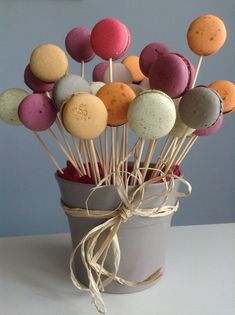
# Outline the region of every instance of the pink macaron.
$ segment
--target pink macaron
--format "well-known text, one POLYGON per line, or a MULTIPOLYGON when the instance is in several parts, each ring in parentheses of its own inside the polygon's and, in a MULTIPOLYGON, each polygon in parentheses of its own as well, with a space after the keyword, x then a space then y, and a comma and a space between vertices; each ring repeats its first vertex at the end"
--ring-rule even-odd
POLYGON ((192 85, 194 73, 194 69, 192 65, 189 60, 185 57, 179 54, 173 53, 170 53, 163 55, 156 60, 152 65, 149 72, 149 78, 150 88, 160 90, 167 94, 172 98, 177 98, 183 95, 192 85))
POLYGON ((67 35, 65 41, 66 50, 67 50, 69 54, 75 61, 80 62, 88 62, 92 60, 95 56, 95 54, 91 46, 90 38, 91 32, 88 28, 84 27, 76 27, 71 30, 67 35))
POLYGON ((54 83, 47 83, 40 80, 36 77, 35 77, 30 69, 30 65, 27 65, 24 72, 24 81, 25 83, 33 92, 42 93, 51 91, 53 89, 54 83))
POLYGON ((127 27, 123 23, 116 19, 112 18, 107 18, 100 21, 96 24, 92 30, 91 35, 91 44, 94 51, 98 56, 105 60, 109 60, 111 58, 114 60, 120 59, 127 51, 130 45, 131 39, 130 33, 127 27))
POLYGON ((56 112, 52 100, 48 98, 45 94, 34 93, 26 97, 19 105, 18 114, 21 121, 24 126, 33 131, 44 131, 51 127, 56 119, 56 112))
POLYGON ((218 132, 221 128, 223 124, 224 118, 224 117, 222 114, 218 119, 215 124, 210 127, 206 129, 199 129, 195 130, 194 134, 198 136, 209 136, 213 135, 218 132))
POLYGON ((170 52, 169 48, 165 45, 161 43, 155 42, 153 43, 151 43, 144 47, 144 48, 141 52, 139 62, 140 68, 144 75, 148 77, 151 65, 161 56, 165 54, 170 52))
POLYGON ((98 64, 94 67, 92 75, 93 79, 93 81, 103 82, 104 74, 106 70, 108 67, 108 62, 102 62, 98 64))

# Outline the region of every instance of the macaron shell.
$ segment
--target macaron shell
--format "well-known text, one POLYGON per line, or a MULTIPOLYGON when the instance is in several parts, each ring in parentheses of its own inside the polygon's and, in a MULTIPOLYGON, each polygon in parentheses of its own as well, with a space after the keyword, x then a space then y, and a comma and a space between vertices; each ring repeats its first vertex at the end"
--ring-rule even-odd
POLYGON ((107 125, 107 116, 108 116, 106 108, 103 102, 97 97, 93 95, 84 93, 72 96, 66 103, 63 108, 62 115, 62 119, 64 126, 69 133, 74 136, 78 137, 82 139, 92 139, 96 138, 103 132, 107 125))
POLYGON ((77 27, 75 28, 74 28, 70 31, 69 32, 66 37, 65 42, 66 49, 70 55, 75 61, 80 62, 86 62, 84 63, 91 61, 95 56, 95 54, 91 46, 90 39, 91 30, 85 27, 77 27))
POLYGON ((125 25, 117 19, 111 18, 107 18, 100 21, 96 24, 92 30, 91 35, 91 44, 93 49, 98 56, 105 60, 109 60, 111 58, 114 60, 120 59, 127 51, 130 45, 130 35, 129 31, 125 25))
POLYGON ((49 92, 53 89, 54 83, 47 83, 40 80, 36 77, 33 74, 30 68, 30 65, 27 65, 24 72, 24 81, 27 86, 34 92, 39 93, 49 92))
POLYGON ((68 70, 68 60, 66 55, 63 50, 59 47, 55 45, 51 44, 43 44, 34 49, 31 55, 30 60, 30 68, 32 72, 36 77, 42 81, 51 83, 56 81, 66 74, 68 70))
POLYGON ((152 65, 150 69, 149 76, 150 88, 160 90, 167 94, 173 98, 177 98, 181 96, 185 91, 188 86, 189 78, 189 71, 187 65, 181 57, 175 54, 171 53, 170 54, 166 54, 158 58, 152 65))
POLYGON ((130 72, 132 76, 132 81, 135 83, 142 81, 144 79, 144 75, 141 70, 139 64, 139 57, 134 55, 129 55, 131 56, 128 56, 124 59, 123 59, 122 63, 127 67, 130 72))
POLYGON ((52 100, 48 98, 45 94, 41 94, 33 93, 35 94, 28 95, 20 104, 18 112, 20 119, 24 126, 33 131, 44 131, 50 128, 56 119, 56 112, 52 100))
POLYGON ((131 104, 128 111, 128 120, 130 128, 140 137, 149 139, 160 138, 168 134, 173 127, 175 122, 176 116, 175 106, 173 100, 168 96, 161 91, 153 90, 149 90, 143 92, 139 94, 131 104))
POLYGON ((107 84, 103 87, 97 92, 97 96, 103 101, 107 109, 108 113, 108 125, 113 126, 119 126, 127 123, 127 116, 128 108, 130 104, 136 96, 135 92, 127 85, 121 82, 115 82, 107 84))
POLYGON ((141 52, 139 62, 140 68, 143 74, 148 77, 151 65, 161 56, 165 54, 170 52, 169 48, 165 45, 161 43, 153 42, 155 43, 151 43, 144 47, 144 48, 141 52))
MULTIPOLYGON (((122 82, 127 84, 132 83, 132 77, 131 73, 125 65, 121 63, 114 63, 112 64, 113 78, 112 82, 122 82)), ((109 67, 105 69, 103 80, 106 83, 110 83, 110 74, 109 67)))
POLYGON ((219 17, 212 15, 205 15, 199 17, 193 21, 189 27, 187 34, 187 38, 188 44, 191 50, 196 54, 200 56, 207 56, 212 55, 218 52, 224 44, 225 40, 226 40, 227 34, 226 28, 223 22, 219 17))
POLYGON ((179 113, 182 120, 186 125, 194 129, 205 129, 215 124, 218 119, 223 111, 223 103, 221 99, 217 93, 209 88, 200 86, 186 92, 182 98, 179 104, 179 113))
POLYGON ((209 136, 213 135, 218 132, 221 128, 223 124, 224 118, 224 117, 222 114, 214 125, 206 129, 200 130, 195 130, 194 134, 198 136, 209 136))
POLYGON ((176 113, 176 120, 174 126, 171 130, 169 134, 170 136, 179 137, 188 136, 192 134, 195 130, 195 129, 190 128, 186 125, 184 123, 181 118, 179 114, 179 106, 180 98, 173 100, 175 105, 176 113))
POLYGON ((18 108, 21 102, 25 97, 29 95, 29 93, 21 89, 17 88, 12 88, 7 90, 0 94, 0 119, 2 120, 8 124, 17 126, 22 124, 19 118, 18 113, 18 108))
POLYGON ((214 90, 219 94, 223 101, 224 107, 224 113, 226 113, 232 111, 235 107, 235 86, 232 82, 225 80, 217 80, 209 85, 209 89, 210 88, 214 90))
POLYGON ((53 90, 53 98, 58 109, 60 109, 61 105, 67 100, 74 94, 81 92, 89 93, 90 91, 89 83, 84 79, 81 76, 73 74, 70 74, 63 77, 56 82, 54 87, 53 90))
POLYGON ((98 64, 94 67, 92 75, 93 81, 100 81, 102 82, 104 77, 104 73, 105 71, 108 67, 108 63, 106 62, 102 62, 98 64))

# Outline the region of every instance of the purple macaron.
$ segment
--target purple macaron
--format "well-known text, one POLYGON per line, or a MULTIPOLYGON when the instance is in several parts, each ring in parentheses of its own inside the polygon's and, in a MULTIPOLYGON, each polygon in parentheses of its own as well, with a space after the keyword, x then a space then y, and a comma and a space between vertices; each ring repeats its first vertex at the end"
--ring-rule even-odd
POLYGON ((148 77, 151 65, 161 56, 165 54, 170 52, 169 48, 165 45, 161 43, 154 42, 147 45, 141 52, 139 62, 140 68, 144 75, 148 77))
POLYGON ((30 65, 27 65, 24 72, 24 81, 27 86, 34 92, 38 93, 42 93, 51 91, 53 89, 54 83, 47 83, 40 80, 36 77, 35 77, 30 69, 30 65))
POLYGON ((177 98, 183 95, 186 91, 192 87, 193 79, 195 71, 191 63, 187 58, 182 55, 174 53, 170 53, 162 56, 157 59, 152 65, 149 72, 149 76, 150 88, 160 90, 167 94, 172 98, 177 98))

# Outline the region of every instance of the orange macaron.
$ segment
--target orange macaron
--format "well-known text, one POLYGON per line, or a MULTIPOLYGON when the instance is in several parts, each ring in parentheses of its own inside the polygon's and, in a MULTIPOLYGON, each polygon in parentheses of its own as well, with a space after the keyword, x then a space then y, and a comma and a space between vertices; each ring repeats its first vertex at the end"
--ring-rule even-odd
POLYGON ((96 96, 102 100, 105 105, 108 112, 108 125, 113 126, 119 126, 127 123, 127 117, 128 109, 130 104, 136 96, 135 92, 127 85, 121 82, 112 82, 104 86, 97 92, 96 96))
POLYGON ((200 56, 208 56, 217 53, 224 44, 225 40, 226 40, 227 34, 226 28, 223 22, 219 17, 212 15, 205 15, 199 17, 193 21, 189 27, 187 34, 187 38, 188 44, 191 50, 196 54, 200 56))
POLYGON ((217 80, 209 85, 209 89, 210 88, 214 90, 219 94, 223 101, 224 107, 224 113, 225 113, 229 112, 235 108, 235 86, 232 82, 225 80, 217 80))
POLYGON ((130 55, 123 59, 122 63, 127 67, 130 72, 132 76, 132 81, 135 83, 142 81, 144 79, 144 75, 141 70, 139 64, 139 57, 134 55, 130 55))

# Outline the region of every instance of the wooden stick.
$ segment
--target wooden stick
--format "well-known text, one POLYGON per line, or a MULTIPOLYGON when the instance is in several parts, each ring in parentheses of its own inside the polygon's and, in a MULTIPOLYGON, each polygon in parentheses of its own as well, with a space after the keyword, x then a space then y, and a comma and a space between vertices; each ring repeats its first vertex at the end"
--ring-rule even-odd
MULTIPOLYGON (((140 164, 143 151, 145 142, 145 139, 141 138, 139 140, 139 145, 138 143, 139 147, 138 154, 137 158, 134 163, 132 174, 135 174, 135 172, 139 167, 140 164)), ((136 183, 137 179, 133 177, 132 178, 131 182, 134 186, 136 183)))
POLYGON ((157 144, 157 139, 151 139, 149 143, 149 144, 146 155, 145 160, 143 166, 144 169, 142 171, 143 181, 144 181, 150 164, 154 153, 155 148, 157 144))
MULTIPOLYGON (((128 123, 124 125, 125 134, 124 138, 125 150, 125 156, 124 154, 125 158, 126 158, 129 153, 129 148, 128 137, 129 131, 128 127, 128 123)), ((128 170, 128 158, 125 163, 125 170, 124 168, 125 174, 125 178, 124 182, 127 186, 128 170)))
POLYGON ((79 149, 76 139, 73 135, 72 137, 72 140, 76 151, 77 153, 77 157, 75 156, 78 166, 82 169, 84 175, 88 174, 87 173, 84 167, 84 165, 79 149))
POLYGON ((84 61, 81 61, 81 70, 80 74, 81 72, 81 77, 84 78, 85 76, 85 65, 84 61))
POLYGON ((95 184, 98 184, 98 181, 95 167, 95 163, 93 154, 91 150, 91 147, 90 140, 84 140, 85 145, 87 149, 88 154, 91 167, 91 171, 94 179, 95 180, 95 184))
POLYGON ((197 80, 200 68, 202 63, 203 57, 204 56, 200 56, 198 62, 196 69, 196 70, 192 86, 193 89, 195 85, 197 80))
POLYGON ((91 152, 94 163, 95 170, 96 176, 98 180, 98 182, 101 181, 100 173, 98 165, 96 153, 93 139, 91 140, 89 140, 91 149, 91 152))
POLYGON ((109 81, 112 82, 113 82, 113 71, 112 62, 112 58, 110 58, 109 61, 109 81))
POLYGON ((186 146, 177 159, 178 160, 174 163, 177 165, 180 165, 192 147, 194 143, 195 143, 198 138, 198 136, 197 135, 193 135, 186 146))
POLYGON ((116 127, 116 159, 115 157, 116 161, 116 168, 118 164, 119 164, 120 158, 120 128, 122 127, 116 127))
POLYGON ((40 143, 45 151, 49 158, 52 162, 56 168, 60 173, 64 174, 64 172, 63 171, 54 157, 45 143, 38 134, 39 133, 33 132, 34 135, 40 143))
POLYGON ((116 173, 115 175, 116 169, 116 165, 115 156, 116 158, 115 151, 115 131, 116 131, 115 127, 111 127, 111 143, 112 159, 111 157, 112 163, 112 169, 113 177, 112 175, 113 179, 113 184, 115 184, 116 178, 116 173))
POLYGON ((87 173, 89 177, 91 177, 90 168, 89 166, 88 155, 86 147, 84 143, 85 140, 80 139, 82 140, 80 141, 81 147, 81 152, 83 152, 85 160, 86 170, 87 173))
POLYGON ((67 148, 70 154, 72 159, 73 159, 75 163, 76 161, 75 155, 69 143, 65 133, 63 127, 62 123, 59 117, 57 117, 56 120, 56 124, 62 137, 67 148))
POLYGON ((70 162, 78 172, 81 177, 82 175, 82 173, 78 166, 76 164, 66 150, 59 140, 55 134, 52 130, 53 129, 49 128, 48 131, 50 135, 55 142, 64 154, 68 159, 70 162))

